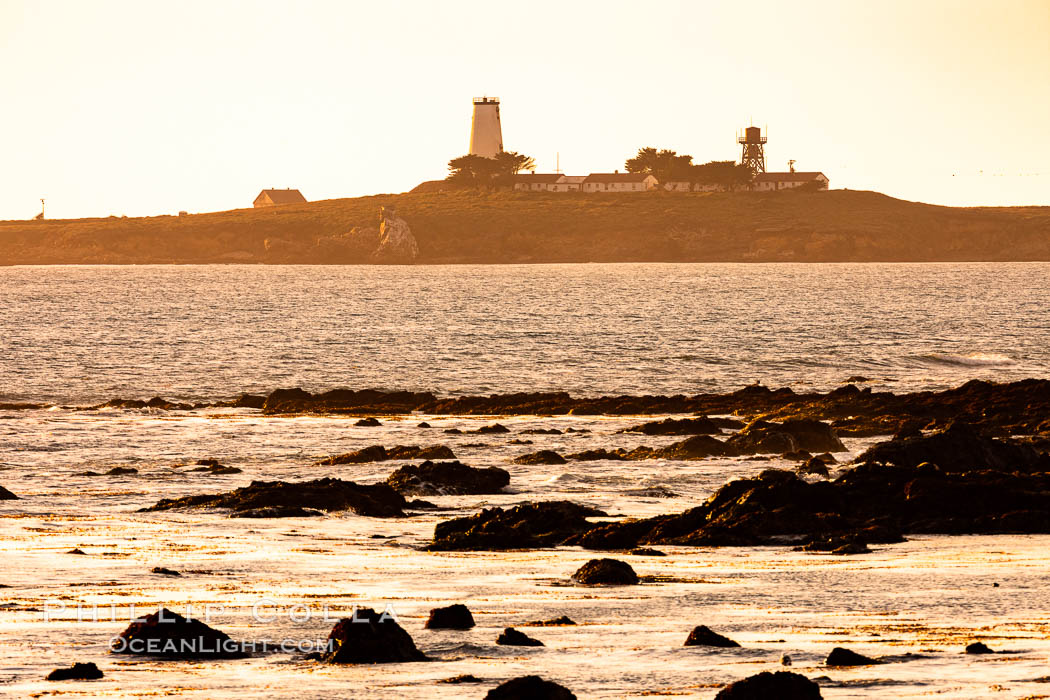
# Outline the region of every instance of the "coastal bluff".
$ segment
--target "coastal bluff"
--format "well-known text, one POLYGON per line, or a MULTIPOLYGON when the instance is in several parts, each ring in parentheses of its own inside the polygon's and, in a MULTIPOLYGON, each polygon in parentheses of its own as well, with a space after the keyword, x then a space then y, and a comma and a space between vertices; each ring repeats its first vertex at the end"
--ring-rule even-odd
POLYGON ((430 263, 725 262, 893 262, 1050 261, 1050 207, 998 207, 954 208, 898 200, 875 192, 836 190, 827 192, 590 194, 584 193, 465 192, 409 193, 322 201, 276 207, 177 216, 0 222, 0 265, 59 264, 321 264, 430 263), (383 235, 379 212, 393 208, 411 231, 418 254, 389 256, 375 254, 383 235))

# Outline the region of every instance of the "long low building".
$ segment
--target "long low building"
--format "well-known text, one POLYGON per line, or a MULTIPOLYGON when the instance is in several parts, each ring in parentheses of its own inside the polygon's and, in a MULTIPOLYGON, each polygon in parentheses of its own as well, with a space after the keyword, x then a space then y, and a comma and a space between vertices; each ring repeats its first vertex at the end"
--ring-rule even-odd
POLYGON ((549 174, 535 173, 519 174, 514 176, 514 189, 521 191, 540 191, 563 192, 577 191, 592 192, 637 192, 650 190, 658 188, 658 181, 654 176, 642 173, 595 173, 585 176, 569 176, 555 173, 549 174))
POLYGON ((775 191, 800 187, 812 183, 820 183, 818 189, 827 190, 829 186, 829 179, 821 172, 793 172, 786 172, 758 173, 754 178, 753 189, 757 191, 775 191))

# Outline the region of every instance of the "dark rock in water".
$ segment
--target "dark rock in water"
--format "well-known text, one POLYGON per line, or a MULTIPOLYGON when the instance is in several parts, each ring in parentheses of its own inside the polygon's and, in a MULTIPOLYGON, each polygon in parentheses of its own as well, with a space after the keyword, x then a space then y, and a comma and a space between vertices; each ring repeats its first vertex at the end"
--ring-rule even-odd
POLYGON ((537 676, 524 676, 507 681, 491 691, 485 696, 485 700, 576 700, 576 696, 566 688, 554 682, 545 680, 537 676))
POLYGON ((584 428, 574 428, 570 427, 563 432, 570 434, 584 434, 592 432, 590 429, 584 428))
POLYGON ((541 451, 525 454, 515 458, 512 460, 514 464, 525 465, 554 465, 565 464, 566 460, 561 455, 554 451, 550 450, 541 450, 541 451))
POLYGON ((520 434, 543 435, 559 435, 563 434, 563 431, 552 428, 548 429, 535 428, 531 429, 519 430, 520 434))
POLYGON ((114 467, 103 474, 107 476, 121 476, 138 474, 138 469, 127 467, 114 467))
POLYGON ((355 426, 360 427, 378 427, 382 425, 381 422, 373 417, 366 418, 360 419, 354 423, 355 426))
POLYGON ((432 426, 428 422, 424 421, 417 424, 418 429, 419 428, 431 428, 432 426))
POLYGON ((619 431, 624 433, 635 432, 650 435, 716 435, 722 432, 719 426, 709 418, 703 417, 684 419, 674 419, 670 418, 660 421, 655 421, 629 427, 619 431))
POLYGON ((413 499, 407 503, 406 508, 417 510, 432 510, 439 509, 439 506, 429 501, 422 499, 413 499))
POLYGON ((409 634, 389 615, 377 613, 367 608, 355 609, 353 617, 340 619, 332 630, 328 638, 329 643, 322 657, 323 662, 337 664, 363 664, 426 661, 426 656, 418 650, 409 634))
POLYGON ((512 445, 529 445, 533 444, 533 440, 521 439, 512 439, 507 442, 507 444, 512 445))
POLYGON ((397 446, 387 449, 379 445, 373 445, 359 450, 326 458, 317 464, 326 465, 352 464, 377 462, 391 460, 414 459, 455 459, 455 455, 449 447, 442 445, 424 447, 414 446, 397 446))
POLYGON ((443 432, 447 434, 463 434, 463 431, 457 428, 451 428, 449 429, 445 429, 443 432))
POLYGON ((843 667, 869 665, 881 664, 881 661, 864 656, 850 650, 836 646, 831 652, 825 660, 825 665, 843 667))
POLYGON ((434 401, 435 397, 429 393, 397 392, 384 392, 373 390, 335 390, 315 395, 300 389, 277 390, 267 396, 262 408, 264 414, 311 412, 315 413, 398 414, 410 413, 422 405, 434 401))
POLYGON ((591 560, 578 569, 571 578, 574 582, 587 585, 636 585, 639 581, 638 576, 630 565, 618 560, 605 558, 591 560))
MULTIPOLYGON (((714 456, 734 456, 739 453, 734 446, 706 435, 697 435, 680 442, 675 443, 665 448, 653 450, 650 458, 680 459, 684 460, 701 459, 714 456)), ((629 453, 629 458, 634 453, 629 453)), ((639 454, 636 458, 642 458, 639 454)))
POLYGON ((280 518, 303 517, 323 517, 324 513, 320 511, 296 506, 265 506, 267 507, 251 508, 246 510, 233 512, 230 517, 237 518, 280 518))
POLYGON ((240 395, 237 399, 229 403, 229 407, 240 408, 246 408, 261 409, 264 405, 266 397, 244 393, 240 395))
POLYGON ((68 551, 67 554, 80 555, 85 555, 86 553, 80 549, 79 548, 75 548, 73 549, 68 551))
POLYGON ((576 626, 577 623, 565 615, 548 620, 538 621, 534 621, 526 623, 522 626, 535 627, 571 626, 576 626))
MULTIPOLYGON (((202 472, 217 475, 226 475, 242 473, 241 468, 231 467, 216 463, 204 466, 196 467, 187 471, 194 472, 202 472)), ((215 460, 207 460, 211 462, 215 460)))
POLYGON ((441 679, 437 682, 443 683, 452 684, 475 683, 483 682, 478 678, 470 674, 464 674, 444 679, 441 679))
POLYGON ((715 696, 715 700, 823 700, 818 684, 797 673, 785 671, 779 671, 774 673, 763 672, 732 683, 724 688, 715 696))
POLYGON ((150 570, 152 574, 153 573, 168 576, 177 577, 182 575, 174 570, 163 567, 154 567, 150 570))
POLYGON ((338 479, 324 478, 305 482, 254 481, 248 486, 226 493, 198 495, 172 499, 163 499, 152 507, 141 509, 141 512, 170 510, 177 508, 228 508, 237 513, 263 508, 278 507, 293 507, 332 511, 350 510, 359 515, 375 517, 402 517, 406 502, 403 496, 386 484, 363 485, 338 479))
POLYGON ((828 552, 838 555, 863 554, 871 552, 864 540, 857 535, 836 535, 824 537, 816 537, 806 544, 795 549, 802 551, 815 552, 828 552))
POLYGON ((790 419, 778 424, 763 420, 753 421, 727 441, 739 450, 741 454, 768 453, 782 453, 803 450, 809 452, 835 452, 844 451, 845 447, 830 425, 817 420, 801 419, 790 419))
POLYGON ((662 557, 667 556, 666 553, 656 549, 640 547, 642 548, 635 548, 629 551, 629 554, 637 556, 653 556, 662 557))
POLYGON ((975 642, 968 645, 965 649, 966 654, 993 654, 996 653, 982 642, 975 642))
POLYGON ((796 468, 796 473, 803 475, 816 475, 825 477, 829 477, 830 473, 827 466, 822 460, 817 457, 812 457, 806 462, 796 468))
POLYGON ((5 488, 0 485, 0 500, 19 500, 19 497, 14 494, 5 488))
POLYGON ((798 451, 784 453, 781 455, 781 459, 805 462, 809 461, 813 456, 810 452, 803 450, 796 450, 798 451))
POLYGON ((542 642, 528 636, 514 628, 508 627, 499 636, 496 643, 499 645, 518 646, 545 646, 542 642))
POLYGON ((433 462, 428 460, 417 466, 409 465, 399 468, 387 478, 386 483, 402 495, 445 495, 490 494, 498 493, 509 484, 510 478, 508 471, 496 467, 476 468, 457 462, 433 462))
POLYGON ((1043 494, 1050 490, 1050 474, 983 471, 949 474, 933 466, 901 467, 868 463, 858 465, 833 480, 808 483, 789 471, 769 469, 752 478, 730 481, 700 506, 679 514, 599 524, 564 543, 595 549, 614 550, 634 548, 641 545, 734 546, 793 544, 801 536, 811 539, 855 535, 868 543, 900 541, 903 533, 972 534, 1015 533, 1050 533, 1050 509, 1043 494))
POLYGON ((476 625, 470 610, 463 604, 454 604, 450 606, 432 609, 424 627, 428 629, 470 629, 476 625))
POLYGON ((706 646, 724 648, 733 648, 740 647, 740 644, 724 636, 713 631, 706 626, 702 625, 696 627, 692 630, 683 646, 706 646))
POLYGON ((185 659, 214 658, 239 658, 245 656, 242 646, 224 633, 214 629, 198 620, 186 618, 162 607, 157 613, 137 619, 117 637, 111 641, 111 653, 185 659))
POLYGON ((830 452, 825 452, 814 456, 814 458, 820 460, 826 465, 836 464, 838 461, 830 452))
POLYGON ((426 548, 430 551, 531 549, 561 545, 572 536, 585 532, 594 526, 585 518, 607 516, 603 511, 566 501, 549 501, 524 504, 507 509, 497 508, 486 509, 472 516, 444 521, 436 525, 433 542, 426 548))
POLYGON ((495 424, 484 426, 475 430, 469 431, 467 432, 474 434, 499 434, 512 432, 508 428, 496 422, 495 424))
POLYGON ((986 437, 967 423, 955 422, 947 429, 927 436, 909 437, 880 443, 870 448, 853 461, 859 463, 870 462, 915 467, 922 463, 938 464, 946 472, 962 472, 974 470, 1037 472, 1050 471, 1050 458, 1027 445, 1016 442, 1008 442, 986 437))
POLYGON ((610 451, 603 448, 601 449, 594 449, 568 454, 567 458, 571 460, 584 461, 612 460, 619 461, 624 461, 628 459, 625 455, 625 451, 610 451))
POLYGON ((52 681, 79 680, 93 680, 103 678, 104 675, 94 662, 86 663, 74 663, 71 667, 56 669, 49 673, 45 680, 52 681))

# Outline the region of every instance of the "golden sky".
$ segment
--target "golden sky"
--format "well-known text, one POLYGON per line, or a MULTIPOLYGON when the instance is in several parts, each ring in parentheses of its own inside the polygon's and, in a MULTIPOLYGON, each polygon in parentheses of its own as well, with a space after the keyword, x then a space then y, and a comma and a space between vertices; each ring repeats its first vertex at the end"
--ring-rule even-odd
POLYGON ((691 154, 698 161, 739 158, 735 132, 751 123, 768 128, 767 168, 824 171, 835 188, 874 189, 902 198, 952 205, 1050 204, 1050 0, 920 0, 756 2, 402 1, 263 2, 43 1, 0 0, 0 219, 30 218, 46 196, 49 218, 209 211, 243 207, 264 187, 297 187, 311 200, 408 190, 420 181, 444 177, 448 160, 467 151, 473 95, 500 96, 505 148, 535 156, 541 170, 553 169, 556 152, 570 175, 612 170, 644 145, 691 154))

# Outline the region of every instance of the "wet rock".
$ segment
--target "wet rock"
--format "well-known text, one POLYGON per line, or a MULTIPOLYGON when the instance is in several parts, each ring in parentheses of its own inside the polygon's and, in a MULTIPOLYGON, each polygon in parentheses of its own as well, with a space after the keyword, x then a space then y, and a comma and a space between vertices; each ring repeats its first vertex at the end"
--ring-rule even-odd
POLYGON ((114 467, 104 473, 105 476, 129 476, 138 474, 138 469, 127 467, 114 467))
POLYGON ((187 471, 196 472, 208 473, 214 475, 226 475, 242 473, 242 469, 223 465, 217 463, 204 466, 196 467, 187 471))
POLYGON ((151 573, 168 576, 178 577, 182 575, 174 570, 163 567, 158 567, 151 568, 151 573))
POLYGON ((561 455, 554 451, 550 450, 541 450, 541 451, 525 454, 515 458, 511 461, 515 464, 524 465, 554 465, 565 464, 566 460, 561 455))
POLYGON ((480 683, 482 680, 470 674, 461 674, 461 675, 439 680, 440 683, 454 684, 475 683, 480 683))
POLYGON ((522 626, 533 627, 574 626, 576 626, 577 623, 565 615, 548 620, 536 621, 526 623, 522 626))
POLYGON ((537 676, 524 676, 507 681, 491 691, 485 696, 485 700, 576 700, 576 696, 566 688, 557 683, 545 680, 537 676))
POLYGON ((600 524, 566 542, 594 549, 628 549, 642 545, 733 546, 796 544, 799 540, 855 535, 869 543, 900 541, 903 533, 973 534, 1004 533, 1050 533, 1050 510, 1043 495, 1050 487, 1050 473, 1005 473, 990 471, 946 473, 932 466, 898 467, 867 463, 857 466, 833 480, 808 483, 789 471, 769 469, 752 478, 729 481, 702 505, 679 514, 600 524))
POLYGON ((391 460, 418 459, 456 459, 453 452, 448 446, 438 445, 425 447, 413 446, 397 446, 387 449, 379 445, 373 445, 351 452, 329 457, 317 463, 321 465, 333 465, 367 463, 391 460))
POLYGON ((470 629, 476 625, 470 610, 463 604, 454 604, 450 606, 432 609, 425 624, 425 629, 470 629))
POLYGON ((497 508, 488 508, 470 517, 458 518, 438 523, 435 527, 434 539, 427 549, 432 551, 533 549, 560 545, 572 536, 589 530, 594 526, 585 518, 606 516, 603 511, 566 501, 550 501, 522 504, 509 509, 497 508))
POLYGON ((424 421, 417 424, 418 429, 419 428, 431 428, 432 426, 428 422, 424 421))
POLYGON ((512 439, 507 442, 507 444, 512 445, 529 445, 533 444, 533 440, 521 439, 512 439))
POLYGON ((484 426, 475 430, 467 431, 468 433, 475 434, 497 434, 510 433, 509 429, 498 423, 484 426))
POLYGON ((653 556, 662 557, 666 556, 666 553, 655 549, 641 547, 643 548, 635 548, 629 551, 629 554, 637 556, 653 556))
POLYGON ((79 680, 93 680, 103 678, 104 675, 94 662, 86 663, 74 663, 71 667, 65 668, 58 668, 49 673, 45 680, 52 681, 79 680))
POLYGON ((281 518, 304 517, 323 517, 324 513, 318 510, 311 509, 294 506, 265 506, 267 507, 251 508, 246 510, 236 511, 229 517, 236 518, 281 518))
POLYGON ((294 413, 347 413, 388 415, 410 413, 423 404, 432 402, 436 399, 431 393, 397 392, 385 392, 374 390, 335 390, 319 394, 312 394, 301 389, 278 389, 267 396, 262 408, 263 414, 294 413))
POLYGON ((588 585, 633 585, 638 584, 639 580, 637 575, 629 564, 615 559, 604 558, 590 560, 576 571, 571 578, 576 583, 588 585))
POLYGON ((796 473, 804 476, 813 475, 829 477, 830 473, 827 466, 823 461, 816 457, 812 457, 806 463, 799 465, 796 469, 796 473))
POLYGON ((380 421, 373 417, 358 419, 354 424, 354 425, 358 427, 378 427, 382 425, 380 421))
POLYGON ((625 451, 611 451, 603 448, 601 449, 591 449, 566 455, 569 460, 584 461, 613 460, 618 461, 623 461, 627 460, 625 451))
POLYGON ((349 510, 359 515, 374 517, 404 517, 403 508, 407 505, 404 497, 387 484, 364 485, 333 478, 324 478, 305 482, 261 481, 252 481, 249 486, 225 493, 200 495, 171 499, 162 499, 152 507, 144 508, 140 512, 161 511, 182 508, 229 508, 236 514, 263 508, 288 507, 307 508, 325 511, 349 510))
POLYGON ((528 646, 532 647, 539 646, 545 646, 542 642, 528 636, 514 628, 508 627, 499 636, 496 642, 498 645, 519 646, 528 646))
POLYGON ((150 615, 137 619, 110 643, 112 653, 183 659, 214 658, 237 658, 245 656, 242 646, 224 633, 209 626, 198 620, 186 618, 165 608, 150 615))
POLYGON ((805 462, 809 461, 813 456, 810 452, 803 450, 796 450, 798 451, 784 453, 781 455, 781 459, 805 462))
POLYGON ((795 452, 801 450, 809 452, 833 452, 844 451, 845 447, 831 426, 820 421, 805 419, 789 419, 779 424, 763 420, 753 421, 729 439, 728 443, 737 449, 740 454, 763 454, 795 452))
POLYGON ((719 426, 713 421, 705 416, 696 418, 678 419, 669 418, 661 421, 655 421, 629 427, 619 431, 624 433, 633 432, 649 435, 716 435, 722 432, 719 426))
POLYGON ((418 650, 409 634, 389 615, 378 613, 368 608, 356 608, 352 617, 340 619, 329 634, 327 650, 321 655, 324 662, 334 664, 363 664, 426 661, 426 656, 418 650))
POLYGON ((441 508, 432 502, 421 499, 414 499, 407 503, 406 507, 410 509, 419 510, 436 510, 441 508))
POLYGON ((14 494, 4 487, 0 486, 0 500, 19 500, 19 497, 14 494))
POLYGON ((825 666, 832 666, 843 667, 869 665, 881 664, 881 661, 867 657, 847 649, 840 647, 836 647, 830 653, 825 661, 825 666))
POLYGON ((965 654, 975 654, 979 655, 984 654, 991 654, 996 653, 982 642, 975 642, 968 645, 965 649, 965 654))
POLYGON ((732 683, 724 688, 715 696, 715 700, 821 700, 822 696, 818 684, 797 673, 785 671, 779 671, 774 673, 763 672, 732 683))
POLYGON ((706 646, 724 648, 731 648, 740 647, 740 644, 724 636, 713 631, 706 626, 702 625, 696 627, 692 630, 683 646, 706 646))
POLYGON ((510 478, 508 471, 496 467, 476 468, 457 462, 433 462, 428 460, 417 466, 407 465, 398 469, 387 478, 386 483, 402 495, 445 495, 490 494, 498 493, 509 484, 510 478))
POLYGON ((860 536, 852 534, 848 535, 838 535, 814 538, 806 544, 800 547, 795 550, 813 552, 827 552, 838 555, 863 554, 871 552, 866 543, 860 536))
POLYGON ((926 436, 907 437, 877 444, 855 458, 857 463, 869 462, 914 467, 922 463, 934 463, 949 472, 960 472, 973 470, 1018 471, 1029 472, 1050 471, 1050 458, 1025 444, 1000 440, 984 436, 972 426, 961 422, 956 422, 946 429, 926 436))
POLYGON ((86 553, 80 549, 79 548, 75 548, 66 552, 67 554, 78 555, 86 555, 86 553))
POLYGON ((228 404, 229 407, 238 408, 244 408, 261 409, 264 405, 266 397, 264 396, 242 393, 239 397, 228 404))
POLYGON ((548 429, 536 428, 520 430, 520 434, 541 435, 559 435, 563 434, 563 431, 552 428, 548 429))
POLYGON ((447 434, 451 434, 456 435, 463 434, 463 431, 457 428, 448 428, 450 429, 445 429, 443 432, 447 434))

